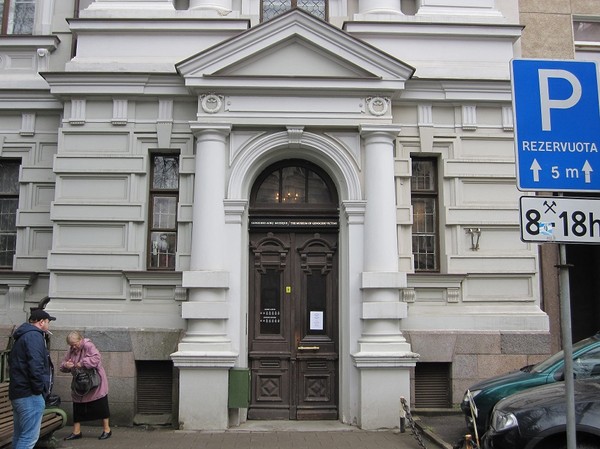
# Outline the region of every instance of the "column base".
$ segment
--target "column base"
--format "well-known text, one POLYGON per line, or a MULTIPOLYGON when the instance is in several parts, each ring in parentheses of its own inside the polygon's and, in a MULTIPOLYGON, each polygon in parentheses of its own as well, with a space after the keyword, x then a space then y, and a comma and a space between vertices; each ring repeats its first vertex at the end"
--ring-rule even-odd
POLYGON ((370 353, 363 352, 352 355, 353 361, 359 372, 359 426, 365 430, 373 430, 385 428, 389 429, 399 427, 401 407, 400 398, 404 397, 410 404, 411 391, 410 374, 418 359, 418 354, 410 352, 400 353, 370 353))
POLYGON ((231 352, 209 352, 203 353, 191 351, 179 351, 170 355, 175 366, 179 368, 179 429, 184 430, 226 430, 229 424, 228 403, 229 369, 233 367, 238 355, 231 352))

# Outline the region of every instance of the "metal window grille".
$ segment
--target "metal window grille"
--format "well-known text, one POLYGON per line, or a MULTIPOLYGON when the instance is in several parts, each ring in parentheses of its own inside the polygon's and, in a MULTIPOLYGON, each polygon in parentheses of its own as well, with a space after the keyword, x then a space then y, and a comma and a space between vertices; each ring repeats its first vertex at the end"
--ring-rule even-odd
POLYGON ((137 371, 136 410, 138 414, 149 415, 160 415, 171 414, 173 410, 173 366, 171 361, 137 361, 136 364, 137 371))
POLYGON ((452 405, 451 382, 450 369, 452 364, 448 363, 426 362, 420 362, 416 364, 415 373, 415 408, 450 408, 452 405))
POLYGON ((262 13, 262 22, 267 21, 288 11, 295 8, 301 9, 323 20, 327 20, 328 13, 326 0, 262 0, 261 15, 262 13))

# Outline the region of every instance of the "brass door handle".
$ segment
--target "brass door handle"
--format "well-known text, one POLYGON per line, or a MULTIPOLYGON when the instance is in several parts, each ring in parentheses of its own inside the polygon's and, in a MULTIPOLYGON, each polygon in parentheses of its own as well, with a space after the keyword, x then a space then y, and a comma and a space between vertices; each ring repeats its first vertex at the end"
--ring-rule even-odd
POLYGON ((321 348, 318 346, 298 346, 297 350, 318 350, 321 348))

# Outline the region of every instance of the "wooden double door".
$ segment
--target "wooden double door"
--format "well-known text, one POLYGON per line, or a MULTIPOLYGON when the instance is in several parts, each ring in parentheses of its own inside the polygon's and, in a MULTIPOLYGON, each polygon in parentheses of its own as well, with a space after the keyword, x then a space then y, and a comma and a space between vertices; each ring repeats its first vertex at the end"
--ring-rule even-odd
POLYGON ((320 231, 303 230, 290 232, 250 232, 249 362, 251 373, 251 398, 248 414, 248 419, 338 419, 338 282, 337 231, 320 231))

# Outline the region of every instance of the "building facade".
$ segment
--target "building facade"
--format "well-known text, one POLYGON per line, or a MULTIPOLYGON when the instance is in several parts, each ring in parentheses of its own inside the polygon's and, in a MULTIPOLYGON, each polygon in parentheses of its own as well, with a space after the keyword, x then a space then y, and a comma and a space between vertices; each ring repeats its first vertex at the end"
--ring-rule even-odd
MULTIPOLYGON (((185 429, 224 429, 250 419, 334 419, 366 429, 397 427, 401 396, 416 406, 451 406, 474 381, 540 360, 550 349, 549 316, 543 311, 538 246, 521 242, 515 175, 509 61, 521 55, 522 24, 517 0, 336 0, 286 4, 249 0, 98 0, 92 1, 4 0, 3 35, 0 44, 0 133, 3 224, 0 319, 6 336, 44 296, 57 319, 51 347, 56 363, 66 348, 63 337, 72 329, 82 329, 101 349, 111 382, 110 401, 115 424, 167 422, 185 429), (251 380, 247 402, 231 400, 243 387, 246 372, 251 380)), ((67 405, 69 377, 57 376, 56 388, 67 405)))

